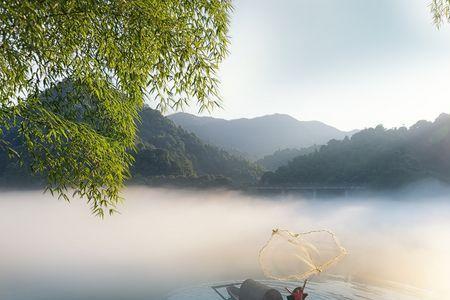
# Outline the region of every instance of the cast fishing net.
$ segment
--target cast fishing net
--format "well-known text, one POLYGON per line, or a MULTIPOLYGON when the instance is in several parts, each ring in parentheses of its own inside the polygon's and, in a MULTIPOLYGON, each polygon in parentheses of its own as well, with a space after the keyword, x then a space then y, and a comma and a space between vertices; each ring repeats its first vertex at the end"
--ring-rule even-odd
POLYGON ((272 231, 272 236, 260 251, 259 256, 260 265, 265 275, 270 278, 280 280, 302 280, 307 279, 314 275, 321 273, 337 263, 347 254, 346 249, 342 247, 334 233, 327 230, 320 230, 301 233, 294 233, 287 230, 276 229, 272 231))

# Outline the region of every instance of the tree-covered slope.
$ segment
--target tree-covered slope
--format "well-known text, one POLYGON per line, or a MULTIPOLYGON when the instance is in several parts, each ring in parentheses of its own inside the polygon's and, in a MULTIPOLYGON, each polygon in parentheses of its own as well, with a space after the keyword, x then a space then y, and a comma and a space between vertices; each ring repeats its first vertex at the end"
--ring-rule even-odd
POLYGON ((286 164, 290 161, 296 157, 309 154, 315 151, 320 149, 320 146, 314 145, 306 148, 296 149, 289 148, 275 151, 273 154, 267 155, 260 159, 255 162, 266 170, 273 171, 286 164))
POLYGON ((243 159, 231 155, 225 151, 204 143, 195 135, 184 130, 162 115, 158 112, 149 108, 145 108, 141 113, 141 122, 139 126, 139 139, 137 145, 138 150, 135 156, 136 160, 132 168, 132 172, 135 177, 168 176, 170 175, 181 176, 199 176, 208 175, 228 177, 235 183, 251 183, 256 181, 261 173, 260 169, 255 165, 243 159))
MULTIPOLYGON (((131 153, 135 160, 131 168, 131 182, 155 184, 165 184, 202 185, 239 185, 253 183, 257 181, 262 172, 258 166, 247 161, 229 154, 225 151, 206 144, 193 134, 189 133, 178 126, 155 110, 145 107, 140 114, 140 121, 138 125, 138 136, 136 144, 136 152, 131 153)), ((39 185, 43 183, 42 178, 31 175, 28 157, 23 157, 24 165, 20 166, 17 159, 9 158, 7 151, 0 151, 0 184, 4 186, 39 185)), ((18 136, 16 130, 5 132, 5 140, 20 146, 22 142, 18 136)))
POLYGON ((450 115, 443 114, 433 122, 421 121, 410 128, 401 128, 387 130, 381 126, 364 130, 352 136, 341 141, 331 140, 317 152, 295 158, 285 166, 280 167, 274 172, 266 172, 260 181, 264 184, 271 185, 350 185, 391 188, 423 179, 432 178, 450 183, 450 115))
MULTIPOLYGON (((24 185, 33 186, 43 185, 44 181, 42 177, 32 175, 30 171, 29 160, 27 156, 22 155, 22 163, 17 158, 17 154, 7 151, 7 147, 0 147, 0 186, 12 188, 16 188, 24 185)), ((3 131, 3 139, 7 142, 7 146, 12 146, 21 152, 20 149, 24 147, 23 142, 18 137, 17 129, 13 129, 9 131, 3 131)))

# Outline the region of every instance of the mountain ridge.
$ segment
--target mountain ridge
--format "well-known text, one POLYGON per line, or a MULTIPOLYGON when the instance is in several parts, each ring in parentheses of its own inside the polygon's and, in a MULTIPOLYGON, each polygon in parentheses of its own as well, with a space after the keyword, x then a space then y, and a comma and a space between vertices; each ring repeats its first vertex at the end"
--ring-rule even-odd
POLYGON ((291 160, 285 165, 280 167, 273 172, 266 172, 261 179, 261 183, 267 185, 296 185, 321 186, 325 185, 354 186, 360 186, 379 189, 387 189, 396 188, 423 180, 436 180, 449 184, 450 180, 450 121, 450 115, 443 113, 433 121, 420 120, 408 128, 404 127, 387 129, 380 125, 362 130, 351 137, 340 141, 332 140, 318 150, 306 155, 298 156, 291 160))
POLYGON ((279 113, 250 118, 242 118, 229 120, 206 116, 197 116, 192 114, 180 112, 166 116, 178 125, 189 131, 194 133, 204 141, 227 150, 232 150, 245 155, 255 160, 271 154, 280 149, 293 148, 306 148, 315 145, 324 144, 332 139, 342 139, 355 133, 355 131, 342 131, 325 123, 318 121, 301 121, 287 114, 279 114, 279 113))

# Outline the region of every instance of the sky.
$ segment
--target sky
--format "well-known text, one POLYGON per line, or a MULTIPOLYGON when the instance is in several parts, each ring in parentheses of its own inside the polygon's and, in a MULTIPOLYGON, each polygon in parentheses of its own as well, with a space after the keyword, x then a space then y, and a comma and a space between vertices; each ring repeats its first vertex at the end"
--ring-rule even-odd
MULTIPOLYGON (((239 0, 234 2, 230 35, 231 39, 230 54, 220 67, 220 90, 224 106, 211 112, 202 114, 226 119, 247 118, 276 113, 288 114, 300 120, 318 120, 343 130, 361 129, 382 124, 387 127, 409 126, 422 119, 433 120, 442 112, 450 113, 450 24, 438 30, 433 23, 428 0, 239 0)), ((184 110, 193 113, 198 112, 195 106, 184 110)))

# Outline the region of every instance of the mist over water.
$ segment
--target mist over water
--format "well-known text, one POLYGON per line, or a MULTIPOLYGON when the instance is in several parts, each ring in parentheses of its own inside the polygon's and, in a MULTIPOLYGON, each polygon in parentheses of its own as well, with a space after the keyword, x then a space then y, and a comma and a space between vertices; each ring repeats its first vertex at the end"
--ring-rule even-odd
POLYGON ((450 278, 450 189, 428 196, 416 190, 393 196, 361 196, 353 198, 342 198, 307 200, 297 196, 272 197, 252 196, 230 191, 196 191, 155 189, 135 187, 124 191, 125 203, 120 209, 121 214, 101 220, 91 215, 83 200, 75 199, 69 204, 38 192, 0 192, 0 299, 160 299, 169 291, 191 285, 250 277, 264 278, 258 264, 258 252, 269 237, 273 228, 284 228, 299 232, 317 229, 329 229, 335 232, 349 253, 342 263, 331 269, 331 273, 338 274, 355 281, 373 284, 404 284, 429 291, 437 298, 450 295, 448 285, 450 278))

